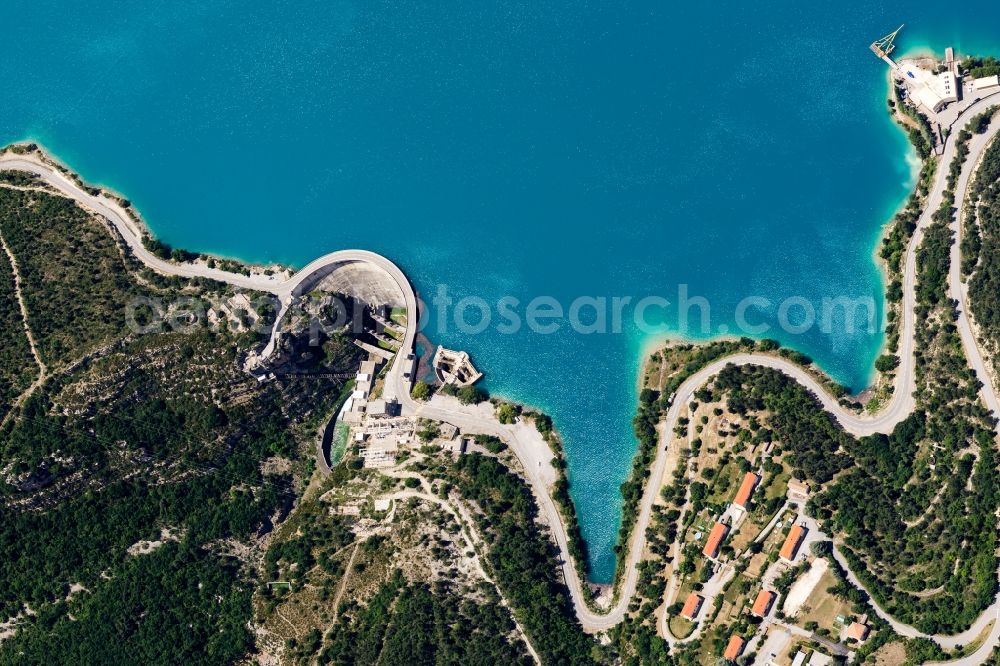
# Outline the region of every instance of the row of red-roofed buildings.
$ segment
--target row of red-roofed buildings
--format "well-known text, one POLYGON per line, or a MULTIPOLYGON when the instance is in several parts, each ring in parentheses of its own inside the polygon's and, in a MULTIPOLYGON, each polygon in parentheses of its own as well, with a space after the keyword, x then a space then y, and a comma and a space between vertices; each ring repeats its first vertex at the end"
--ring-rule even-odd
MULTIPOLYGON (((748 511, 751 498, 759 483, 761 477, 756 472, 746 472, 732 504, 743 511, 748 511)), ((794 524, 782 545, 779 554, 782 559, 791 562, 795 559, 799 548, 807 533, 807 529, 803 525, 794 524)), ((730 532, 730 526, 718 520, 708 534, 703 551, 704 556, 713 559, 717 557, 723 542, 730 532)), ((751 614, 759 618, 767 617, 778 595, 774 591, 761 589, 751 608, 751 614)), ((694 621, 699 614, 704 603, 704 597, 692 591, 681 609, 681 616, 690 621, 694 621)), ((741 655, 746 646, 745 638, 734 634, 730 638, 723 655, 725 659, 732 661, 741 655)))

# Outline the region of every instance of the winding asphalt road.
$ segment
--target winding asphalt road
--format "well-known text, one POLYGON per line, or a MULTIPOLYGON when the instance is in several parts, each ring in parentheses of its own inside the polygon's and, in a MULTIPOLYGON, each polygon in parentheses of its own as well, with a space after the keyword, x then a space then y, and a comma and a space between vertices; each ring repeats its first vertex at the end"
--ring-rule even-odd
MULTIPOLYGON (((889 432, 912 412, 915 405, 914 311, 916 276, 916 250, 942 201, 949 167, 956 154, 955 131, 947 141, 926 206, 908 248, 904 268, 903 323, 900 334, 899 364, 891 402, 878 415, 859 415, 845 410, 805 371, 783 359, 752 354, 740 354, 721 359, 701 369, 682 384, 667 415, 665 432, 672 432, 683 406, 689 403, 696 391, 729 364, 771 367, 789 375, 815 395, 845 430, 857 436, 889 432)), ((871 602, 877 614, 888 622, 898 634, 911 638, 930 638, 946 649, 969 645, 993 623, 983 643, 970 655, 946 663, 967 666, 982 663, 1000 641, 1000 599, 996 599, 966 631, 953 635, 928 635, 909 625, 897 621, 873 600, 871 602)), ((980 394, 985 404, 995 417, 1000 418, 1000 403, 987 373, 984 355, 976 342, 968 315, 967 287, 961 282, 959 242, 952 244, 949 286, 952 297, 959 300, 959 316, 955 323, 959 329, 965 356, 983 384, 980 394)), ((968 144, 969 152, 955 187, 955 213, 951 227, 957 236, 969 181, 985 149, 1000 130, 1000 122, 994 120, 984 134, 974 135, 968 144)), ((661 485, 665 450, 662 442, 646 495, 661 485)), ((964 127, 971 118, 994 104, 995 100, 984 100, 965 110, 958 128, 964 127)), ((843 554, 835 546, 834 557, 846 571, 849 582, 863 590, 864 586, 850 569, 843 554)), ((644 541, 640 535, 633 534, 633 543, 644 541)))
MULTIPOLYGON (((180 264, 162 260, 143 248, 139 227, 115 200, 103 194, 91 195, 36 153, 26 155, 0 154, 0 169, 28 171, 76 202, 108 219, 126 241, 137 258, 161 273, 186 277, 203 277, 277 295, 286 309, 302 283, 318 272, 340 263, 363 260, 381 268, 394 280, 404 297, 408 315, 403 345, 386 379, 386 394, 395 396, 408 414, 452 423, 464 431, 494 435, 503 438, 523 463, 525 474, 562 555, 564 576, 582 627, 593 633, 615 627, 624 617, 637 585, 638 563, 645 546, 645 533, 651 518, 653 503, 662 483, 666 461, 666 438, 660 443, 640 505, 637 520, 630 539, 626 563, 614 606, 606 612, 596 612, 587 605, 582 579, 570 556, 566 528, 550 493, 552 468, 529 463, 539 458, 540 439, 531 435, 530 428, 506 425, 472 407, 446 406, 419 403, 411 398, 409 381, 404 377, 400 358, 413 349, 418 318, 416 296, 406 276, 392 262, 374 253, 358 250, 335 252, 319 258, 288 279, 263 275, 245 276, 197 264, 180 264)), ((845 429, 856 436, 889 431, 913 411, 915 403, 914 315, 916 272, 916 249, 944 195, 948 167, 956 153, 954 131, 947 141, 928 199, 906 254, 898 366, 892 399, 878 415, 861 415, 843 409, 810 374, 783 358, 757 354, 737 354, 714 362, 692 375, 680 386, 666 416, 665 433, 673 432, 682 407, 689 402, 694 392, 731 363, 739 365, 755 364, 783 371, 813 393, 845 429)), ((1000 418, 1000 404, 985 372, 986 365, 968 322, 965 294, 960 278, 957 245, 954 249, 949 284, 953 296, 960 299, 958 324, 966 356, 984 384, 982 394, 987 406, 1000 418)), ((960 202, 971 172, 990 139, 1000 130, 1000 124, 993 122, 986 134, 974 136, 957 191, 960 202)), ((995 601, 968 631, 956 636, 929 636, 946 646, 969 642, 997 617, 999 604, 995 601)), ((981 662, 1000 638, 1000 622, 995 622, 987 640, 975 654, 951 663, 965 666, 981 662)), ((903 635, 924 635, 891 619, 881 608, 876 610, 903 635)), ((962 123, 989 106, 988 99, 965 110, 962 123)))
MULTIPOLYGON (((780 370, 792 377, 815 395, 846 431, 857 436, 889 431, 912 412, 915 405, 914 312, 916 276, 916 250, 942 201, 949 167, 956 154, 955 131, 947 141, 926 206, 908 248, 904 268, 903 324, 900 335, 900 362, 891 402, 877 415, 860 415, 844 410, 808 373, 781 358, 761 356, 757 354, 740 354, 719 360, 703 368, 682 384, 667 415, 665 432, 672 432, 681 409, 692 399, 694 393, 728 364, 765 366, 780 370)), ((968 656, 947 663, 968 666, 982 663, 1000 640, 1000 599, 996 599, 966 631, 953 635, 929 635, 894 619, 873 600, 872 604, 878 615, 887 621, 898 634, 911 638, 921 637, 933 639, 946 649, 970 644, 993 623, 989 633, 978 649, 968 656)), ((980 394, 985 404, 995 417, 1000 418, 1000 403, 986 371, 984 356, 975 339, 968 315, 967 287, 961 282, 959 242, 952 244, 949 288, 952 297, 959 300, 959 316, 955 323, 959 329, 965 356, 983 384, 980 394)), ((969 180, 985 149, 1000 130, 1000 122, 994 120, 984 134, 974 135, 968 144, 969 152, 956 185, 955 207, 958 211, 952 221, 952 230, 958 235, 969 180)), ((665 461, 664 446, 662 442, 646 496, 662 482, 662 469, 665 461)), ((967 108, 958 127, 964 127, 970 119, 993 104, 995 100, 984 100, 967 108)), ((848 574, 848 580, 858 588, 865 588, 847 565, 846 559, 835 547, 834 556, 848 574)), ((644 541, 640 535, 633 534, 633 543, 644 541)))

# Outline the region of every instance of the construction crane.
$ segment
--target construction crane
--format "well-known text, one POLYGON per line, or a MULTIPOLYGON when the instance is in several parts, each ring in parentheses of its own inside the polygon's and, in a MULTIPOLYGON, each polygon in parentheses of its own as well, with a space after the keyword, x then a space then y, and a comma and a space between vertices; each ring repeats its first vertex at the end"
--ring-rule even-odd
POLYGON ((905 24, 900 26, 895 31, 875 41, 870 45, 870 49, 881 59, 887 59, 895 47, 894 40, 905 24))

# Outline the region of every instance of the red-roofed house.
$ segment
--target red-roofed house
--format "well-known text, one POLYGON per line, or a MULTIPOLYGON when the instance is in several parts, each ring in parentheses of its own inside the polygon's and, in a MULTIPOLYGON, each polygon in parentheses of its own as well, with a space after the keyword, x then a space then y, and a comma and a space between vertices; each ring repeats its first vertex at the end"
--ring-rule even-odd
POLYGON ((775 599, 776 595, 773 591, 765 590, 760 590, 752 607, 751 613, 755 616, 761 618, 765 617, 769 611, 775 599))
POLYGON ((718 554, 719 548, 728 531, 728 526, 721 522, 717 522, 710 532, 704 548, 703 553, 706 557, 713 558, 718 554))
POLYGON ((865 640, 869 633, 870 629, 868 625, 856 622, 853 622, 848 628, 846 632, 846 638, 855 640, 861 642, 865 640))
POLYGON ((793 525, 780 550, 779 555, 781 558, 789 562, 793 561, 800 545, 808 530, 800 524, 793 525))
POLYGON ((685 603, 681 612, 681 616, 693 621, 697 617, 704 600, 701 596, 695 593, 691 593, 685 603))
POLYGON ((742 637, 734 634, 730 638, 726 648, 723 654, 723 657, 728 660, 733 661, 742 653, 746 643, 742 637))
POLYGON ((733 503, 745 509, 748 507, 750 498, 758 483, 760 478, 755 472, 747 472, 744 477, 740 487, 737 492, 735 497, 733 503))

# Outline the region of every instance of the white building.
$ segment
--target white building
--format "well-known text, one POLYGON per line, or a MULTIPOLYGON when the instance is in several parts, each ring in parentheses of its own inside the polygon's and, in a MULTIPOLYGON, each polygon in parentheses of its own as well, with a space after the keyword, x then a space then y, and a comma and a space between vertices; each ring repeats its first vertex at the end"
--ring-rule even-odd
POLYGON ((993 76, 977 78, 973 80, 973 87, 976 92, 994 88, 1000 87, 1000 75, 995 75, 993 76))
POLYGON ((808 666, 828 666, 832 663, 833 659, 817 650, 813 652, 808 662, 808 666))
POLYGON ((388 467, 394 465, 398 451, 398 446, 396 441, 393 439, 377 443, 373 443, 366 447, 361 447, 359 453, 364 461, 364 467, 369 468, 377 468, 388 467))
POLYGON ((946 71, 931 78, 929 83, 929 87, 934 94, 939 98, 932 110, 936 112, 940 111, 945 106, 950 103, 958 101, 960 89, 960 82, 958 77, 950 71, 946 71))
POLYGON ((940 74, 936 77, 941 89, 942 100, 945 104, 958 101, 960 90, 960 78, 950 71, 947 71, 940 74))
POLYGON ((368 405, 367 412, 370 416, 381 417, 395 417, 400 415, 401 411, 399 403, 394 400, 386 400, 380 399, 371 401, 368 405))
POLYGON ((919 68, 915 68, 906 72, 907 74, 911 97, 917 104, 934 113, 941 111, 947 104, 958 101, 960 89, 960 79, 951 70, 936 75, 919 68))

